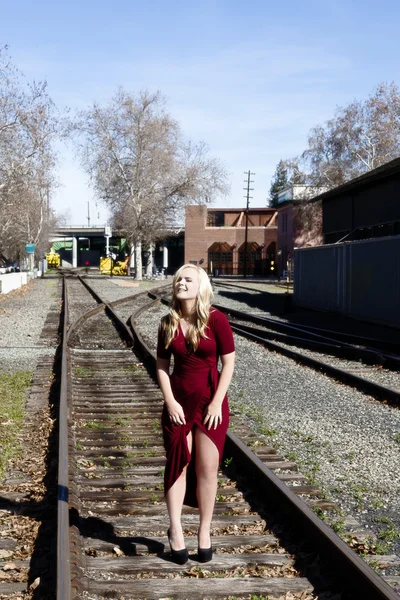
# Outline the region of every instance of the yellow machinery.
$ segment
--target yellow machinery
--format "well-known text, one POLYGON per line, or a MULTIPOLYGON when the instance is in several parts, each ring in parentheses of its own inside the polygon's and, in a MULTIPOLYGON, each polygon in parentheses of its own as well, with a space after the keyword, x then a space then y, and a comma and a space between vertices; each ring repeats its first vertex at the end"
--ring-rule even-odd
POLYGON ((61 263, 60 259, 60 255, 56 252, 50 251, 51 252, 47 253, 45 257, 47 261, 49 269, 50 268, 52 268, 59 267, 61 263))
POLYGON ((100 273, 105 274, 111 274, 111 268, 112 270, 112 275, 127 275, 128 267, 129 257, 124 261, 118 261, 114 263, 110 257, 105 257, 100 259, 100 273))

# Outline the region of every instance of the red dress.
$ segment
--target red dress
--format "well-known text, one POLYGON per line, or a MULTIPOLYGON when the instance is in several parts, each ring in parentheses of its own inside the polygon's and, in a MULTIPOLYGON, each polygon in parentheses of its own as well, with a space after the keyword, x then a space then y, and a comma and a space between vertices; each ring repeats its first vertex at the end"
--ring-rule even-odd
POLYGON ((232 353, 234 349, 232 330, 225 315, 216 309, 211 308, 207 327, 205 331, 208 339, 200 338, 199 346, 195 352, 188 349, 184 335, 180 326, 168 349, 165 348, 162 330, 159 331, 157 353, 158 358, 169 359, 172 353, 174 357, 174 369, 170 377, 172 391, 177 402, 182 405, 187 425, 176 425, 171 422, 165 404, 162 415, 162 426, 167 459, 164 477, 164 491, 167 492, 183 471, 184 467, 188 464, 186 495, 183 503, 197 508, 195 464, 195 443, 190 454, 187 443, 187 434, 197 426, 212 440, 218 449, 220 462, 222 460, 224 445, 229 422, 228 400, 226 394, 222 404, 222 423, 209 430, 203 425, 205 408, 212 399, 218 384, 219 373, 217 368, 219 356, 232 353))

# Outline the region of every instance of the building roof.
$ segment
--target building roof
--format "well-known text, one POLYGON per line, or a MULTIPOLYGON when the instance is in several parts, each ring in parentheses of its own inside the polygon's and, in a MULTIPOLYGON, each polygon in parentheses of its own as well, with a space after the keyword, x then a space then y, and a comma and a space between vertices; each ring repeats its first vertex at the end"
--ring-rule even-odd
MULTIPOLYGON (((249 242, 251 241, 247 242, 247 252, 254 252, 261 248, 261 245, 256 242, 249 242)), ((245 250, 246 246, 246 242, 243 242, 238 249, 239 252, 241 252, 245 250)))
POLYGON ((75 226, 70 225, 66 226, 61 226, 55 227, 51 233, 51 236, 64 236, 62 237, 73 236, 86 237, 102 235, 104 236, 105 232, 105 226, 81 226, 79 225, 75 226))
POLYGON ((284 188, 277 193, 277 197, 278 205, 282 204, 286 202, 301 201, 306 201, 314 197, 318 194, 320 194, 326 191, 326 186, 322 186, 299 184, 290 184, 284 188))
POLYGON ((397 158, 366 173, 345 183, 319 195, 311 199, 311 202, 319 200, 329 200, 343 193, 346 193, 352 190, 374 182, 400 172, 400 158, 397 158))
MULTIPOLYGON (((211 211, 229 213, 238 213, 246 211, 246 207, 228 208, 207 207, 207 211, 211 211)), ((250 208, 248 210, 249 213, 263 213, 276 212, 276 208, 265 206, 266 207, 250 208)))
POLYGON ((208 249, 209 252, 228 252, 232 250, 232 246, 230 245, 226 242, 214 242, 208 249))

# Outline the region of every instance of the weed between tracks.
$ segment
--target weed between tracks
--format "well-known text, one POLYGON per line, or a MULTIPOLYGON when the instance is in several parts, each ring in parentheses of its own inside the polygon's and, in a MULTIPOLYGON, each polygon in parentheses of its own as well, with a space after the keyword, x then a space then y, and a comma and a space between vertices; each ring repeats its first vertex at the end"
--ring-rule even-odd
POLYGON ((92 421, 89 421, 85 423, 85 427, 86 427, 90 429, 104 429, 106 426, 104 424, 92 421))
POLYGON ((14 374, 0 373, 0 396, 1 400, 0 407, 0 478, 4 475, 5 467, 9 459, 20 451, 20 445, 18 441, 18 435, 23 424, 25 399, 28 390, 32 380, 32 372, 28 371, 18 371, 14 374))
POLYGON ((130 363, 119 367, 117 371, 118 373, 127 374, 132 373, 136 373, 140 371, 145 371, 145 369, 143 365, 143 363, 130 363))
MULTIPOLYGON (((268 438, 273 439, 274 435, 279 432, 265 423, 265 416, 256 409, 241 401, 231 401, 232 408, 234 413, 242 417, 248 417, 252 421, 254 429, 256 432, 268 438)), ((245 393, 243 389, 238 393, 238 397, 244 397, 245 393)), ((250 401, 251 404, 251 398, 250 401)))
POLYGON ((96 373, 95 373, 94 369, 89 368, 85 367, 75 367, 74 372, 75 377, 86 378, 94 378, 96 373))

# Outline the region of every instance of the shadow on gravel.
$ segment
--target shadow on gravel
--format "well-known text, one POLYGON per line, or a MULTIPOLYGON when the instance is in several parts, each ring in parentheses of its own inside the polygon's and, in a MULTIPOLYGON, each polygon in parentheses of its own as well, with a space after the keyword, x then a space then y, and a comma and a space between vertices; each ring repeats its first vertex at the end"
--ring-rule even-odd
POLYGON ((284 292, 276 294, 269 293, 264 291, 258 294, 247 292, 230 291, 219 289, 217 294, 222 298, 245 303, 249 309, 257 309, 278 316, 283 317, 293 326, 310 326, 328 329, 358 336, 363 336, 385 340, 394 343, 398 343, 398 332, 396 328, 377 323, 369 322, 332 312, 303 307, 293 304, 293 295, 284 292))
MULTIPOLYGON (((49 395, 50 415, 54 422, 49 438, 46 459, 46 473, 44 481, 46 491, 42 503, 40 518, 41 523, 36 540, 31 560, 29 574, 29 585, 38 577, 40 577, 40 583, 31 596, 35 600, 52 600, 56 598, 57 580, 57 492, 58 470, 58 421, 61 373, 60 348, 56 352, 53 367, 53 377, 49 395)), ((62 332, 59 328, 59 340, 62 332)))
MULTIPOLYGON (((251 309, 261 310, 279 316, 285 315, 291 310, 291 296, 284 293, 280 294, 272 294, 267 292, 259 293, 242 292, 234 291, 234 292, 218 289, 218 296, 231 300, 241 302, 247 305, 251 309)), ((217 300, 215 304, 219 304, 217 300)))

